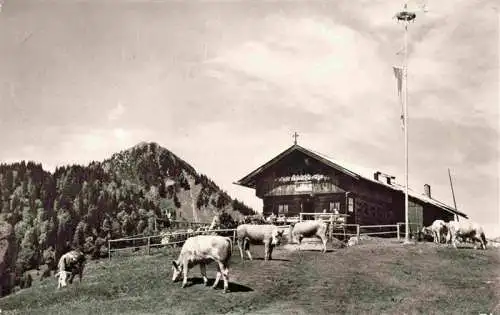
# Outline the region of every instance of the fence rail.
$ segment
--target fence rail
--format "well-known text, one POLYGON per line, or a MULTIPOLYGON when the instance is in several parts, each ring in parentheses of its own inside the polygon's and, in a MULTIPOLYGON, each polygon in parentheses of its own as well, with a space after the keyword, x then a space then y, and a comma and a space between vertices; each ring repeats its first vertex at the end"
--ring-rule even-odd
POLYGON ((333 224, 329 222, 328 227, 329 239, 331 239, 335 236, 339 236, 339 239, 341 239, 345 241, 348 240, 348 237, 357 236, 361 235, 360 234, 360 229, 358 224, 339 224, 334 222, 333 224))
POLYGON ((395 224, 391 225, 364 225, 360 226, 360 229, 362 229, 361 235, 373 236, 374 235, 386 235, 393 234, 397 237, 400 233, 399 228, 400 230, 399 225, 395 224))
MULTIPOLYGON (((419 223, 409 223, 409 232, 410 236, 416 237, 423 225, 419 223)), ((398 222, 397 225, 398 225, 398 229, 400 233, 398 233, 398 240, 400 240, 401 236, 401 234, 403 234, 403 238, 406 231, 405 224, 405 222, 398 222)))
POLYGON ((400 232, 400 227, 398 224, 388 225, 370 225, 348 224, 337 224, 333 223, 335 224, 329 226, 329 238, 336 237, 340 236, 340 238, 345 240, 349 237, 355 236, 359 238, 361 236, 388 236, 393 235, 399 238, 400 232))
POLYGON ((215 230, 200 231, 188 232, 169 232, 156 235, 135 237, 128 237, 108 240, 108 259, 111 259, 112 253, 122 251, 133 249, 146 249, 147 254, 149 255, 151 251, 151 248, 171 246, 184 243, 184 242, 188 237, 198 235, 215 233, 222 234, 226 234, 231 233, 230 237, 232 238, 233 244, 236 242, 236 229, 219 229, 215 230), (117 244, 121 242, 134 242, 133 246, 126 246, 117 248, 113 248, 112 244, 117 244), (180 235, 182 239, 178 240, 170 241, 166 242, 162 242, 162 240, 168 237, 175 237, 180 235), (159 240, 159 242, 152 242, 152 238, 153 239, 159 240), (140 244, 136 244, 138 240, 140 244))

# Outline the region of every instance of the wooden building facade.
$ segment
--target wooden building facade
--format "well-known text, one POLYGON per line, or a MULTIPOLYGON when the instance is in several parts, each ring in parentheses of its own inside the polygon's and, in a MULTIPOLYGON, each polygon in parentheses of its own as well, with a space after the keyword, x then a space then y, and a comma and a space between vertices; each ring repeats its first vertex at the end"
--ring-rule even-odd
MULTIPOLYGON (((366 225, 393 224, 405 221, 404 192, 404 187, 395 183, 394 178, 379 172, 373 172, 371 178, 365 174, 361 175, 342 166, 337 162, 323 155, 304 148, 295 144, 268 162, 235 183, 246 187, 255 189, 257 197, 263 199, 263 213, 266 217, 272 213, 277 215, 296 216, 301 212, 332 212, 336 210, 340 213, 348 215, 347 223, 366 225)), ((456 215, 467 218, 464 214, 431 197, 430 186, 424 185, 425 194, 417 194, 409 189, 409 222, 417 228, 430 225, 435 219, 452 220, 456 215)))

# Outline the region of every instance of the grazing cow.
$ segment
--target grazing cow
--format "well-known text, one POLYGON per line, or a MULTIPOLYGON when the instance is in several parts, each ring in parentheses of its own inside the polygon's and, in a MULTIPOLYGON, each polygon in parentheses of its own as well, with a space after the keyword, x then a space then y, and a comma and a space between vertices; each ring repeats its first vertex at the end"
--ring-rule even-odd
POLYGON ((243 224, 238 226, 236 231, 237 235, 237 241, 240 253, 242 260, 244 260, 243 249, 244 248, 247 254, 249 259, 252 260, 252 256, 249 249, 251 244, 264 244, 265 248, 265 252, 264 257, 265 260, 272 260, 272 252, 274 247, 279 245, 281 241, 284 231, 279 231, 278 227, 274 225, 270 224, 259 225, 249 224, 243 224))
POLYGON ((215 289, 222 275, 224 283, 224 293, 228 292, 229 263, 232 252, 232 241, 230 238, 216 235, 199 235, 188 238, 185 242, 177 259, 172 262, 173 266, 173 272, 172 281, 177 282, 182 272, 183 276, 182 289, 187 285, 187 274, 189 269, 199 264, 201 273, 203 277, 204 284, 208 286, 208 279, 206 275, 206 265, 213 261, 217 262, 217 273, 215 281, 212 287, 215 289))
POLYGON ((61 288, 67 286, 67 280, 71 284, 76 274, 80 275, 79 276, 79 281, 82 282, 83 271, 85 264, 86 260, 84 255, 81 251, 77 250, 72 250, 62 255, 58 263, 58 270, 55 276, 58 280, 58 288, 61 288))
POLYGON ((442 220, 435 220, 430 227, 423 227, 421 231, 423 235, 429 235, 433 237, 433 239, 434 243, 439 244, 446 240, 445 239, 447 234, 447 229, 448 231, 447 224, 442 220))
POLYGON ((296 223, 293 227, 292 232, 292 238, 298 242, 299 246, 299 251, 301 242, 304 237, 316 237, 322 240, 323 246, 323 253, 327 252, 326 251, 326 244, 328 239, 326 234, 327 232, 327 224, 322 220, 307 220, 309 221, 304 221, 296 223))
POLYGON ((448 228, 447 241, 448 243, 452 243, 455 248, 457 248, 457 239, 460 238, 464 241, 467 239, 471 239, 474 244, 477 240, 481 245, 481 249, 486 249, 487 240, 486 239, 483 228, 478 224, 474 222, 466 221, 451 221, 447 223, 448 228))

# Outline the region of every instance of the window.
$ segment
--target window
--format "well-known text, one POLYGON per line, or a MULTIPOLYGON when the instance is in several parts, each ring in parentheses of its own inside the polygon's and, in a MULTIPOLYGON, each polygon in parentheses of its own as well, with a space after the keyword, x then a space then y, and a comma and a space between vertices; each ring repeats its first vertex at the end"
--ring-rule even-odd
POLYGON ((338 213, 340 210, 340 202, 330 202, 329 211, 333 213, 335 212, 335 209, 338 213))
POLYGON ((348 198, 348 212, 352 213, 353 211, 354 213, 354 199, 352 198, 348 198))
POLYGON ((288 204, 280 204, 278 207, 278 213, 281 214, 287 214, 288 212, 288 204))

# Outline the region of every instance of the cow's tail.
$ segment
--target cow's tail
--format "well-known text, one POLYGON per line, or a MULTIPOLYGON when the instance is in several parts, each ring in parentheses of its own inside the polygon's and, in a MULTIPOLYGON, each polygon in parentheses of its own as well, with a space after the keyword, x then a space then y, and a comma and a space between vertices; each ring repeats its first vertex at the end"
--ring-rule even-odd
POLYGON ((486 248, 487 242, 485 235, 484 231, 483 233, 482 231, 480 236, 481 238, 484 243, 484 247, 486 248))
POLYGON ((452 229, 448 227, 448 229, 446 239, 446 243, 450 243, 451 242, 452 234, 451 236, 452 230, 452 229))
POLYGON ((227 241, 228 239, 230 251, 230 255, 232 255, 233 249, 233 242, 231 237, 226 237, 227 241))

